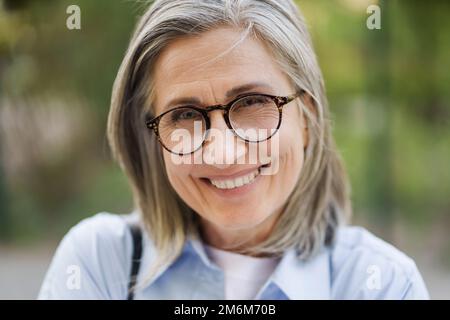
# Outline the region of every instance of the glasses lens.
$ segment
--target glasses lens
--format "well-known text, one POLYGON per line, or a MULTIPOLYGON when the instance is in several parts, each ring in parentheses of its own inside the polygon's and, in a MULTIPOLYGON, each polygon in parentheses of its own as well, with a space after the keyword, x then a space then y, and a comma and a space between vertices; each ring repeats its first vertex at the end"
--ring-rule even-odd
POLYGON ((206 125, 205 120, 201 113, 194 109, 186 107, 187 108, 177 108, 163 115, 160 120, 158 129, 160 138, 165 147, 171 151, 178 154, 189 154, 201 147, 206 133, 206 125))
POLYGON ((275 102, 269 97, 261 95, 253 95, 251 96, 245 97, 235 102, 232 107, 229 114, 230 122, 233 128, 240 137, 248 141, 256 142, 265 140, 272 136, 276 131, 279 123, 280 115, 278 108, 275 102))

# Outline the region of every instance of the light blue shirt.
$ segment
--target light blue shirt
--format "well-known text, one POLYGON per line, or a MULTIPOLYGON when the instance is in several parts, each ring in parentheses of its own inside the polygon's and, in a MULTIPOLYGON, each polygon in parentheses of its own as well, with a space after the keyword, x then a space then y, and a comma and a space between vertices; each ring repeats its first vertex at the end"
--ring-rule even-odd
MULTIPOLYGON (((287 250, 275 270, 256 295, 255 300, 276 299, 429 299, 429 295, 423 280, 413 260, 389 244, 378 238, 361 227, 351 226, 339 227, 335 244, 331 247, 325 247, 315 256, 305 262, 297 259, 294 250, 287 250)), ((107 213, 100 213, 82 221, 71 229, 59 245, 43 282, 38 299, 126 299, 131 265, 132 245, 132 238, 124 216, 107 213)), ((149 283, 136 291, 134 299, 224 299, 224 272, 209 259, 201 242, 190 237, 186 242, 181 255, 171 265, 161 268, 156 277, 149 283)), ((144 281, 146 273, 156 254, 149 237, 144 234, 143 251, 138 283, 144 281)))

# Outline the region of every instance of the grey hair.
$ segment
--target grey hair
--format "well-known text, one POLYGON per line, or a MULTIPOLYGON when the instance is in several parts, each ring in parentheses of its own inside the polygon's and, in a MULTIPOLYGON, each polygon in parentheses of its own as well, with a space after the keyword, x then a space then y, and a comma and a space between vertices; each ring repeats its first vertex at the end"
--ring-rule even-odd
POLYGON ((155 273, 161 265, 169 264, 178 257, 189 234, 198 235, 199 220, 196 213, 185 204, 170 185, 163 161, 161 147, 145 126, 145 117, 148 112, 152 113, 152 77, 154 64, 162 50, 172 41, 178 38, 197 35, 221 26, 230 26, 241 30, 244 38, 249 35, 259 39, 270 48, 274 59, 296 88, 305 90, 310 97, 312 108, 299 104, 305 114, 309 135, 302 172, 270 236, 259 244, 243 249, 242 254, 281 256, 285 250, 292 247, 296 249, 299 259, 305 260, 317 253, 322 246, 332 244, 338 226, 347 221, 351 214, 350 193, 346 173, 336 149, 331 132, 328 106, 322 76, 304 19, 295 4, 289 0, 155 0, 141 18, 135 30, 113 86, 107 133, 113 155, 128 178, 132 188, 135 208, 141 213, 145 227, 159 254, 151 274, 155 273))

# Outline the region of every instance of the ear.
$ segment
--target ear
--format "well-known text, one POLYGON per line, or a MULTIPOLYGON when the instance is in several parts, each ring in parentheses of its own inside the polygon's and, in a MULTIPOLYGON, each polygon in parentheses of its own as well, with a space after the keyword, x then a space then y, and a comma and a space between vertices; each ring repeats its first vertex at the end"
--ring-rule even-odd
MULTIPOLYGON (((306 92, 304 92, 300 97, 304 106, 307 108, 310 114, 315 115, 317 114, 316 110, 316 106, 313 98, 306 92)), ((309 144, 310 137, 309 139, 310 132, 306 115, 305 110, 301 109, 302 121, 303 128, 304 146, 304 150, 307 150, 306 149, 309 144)))

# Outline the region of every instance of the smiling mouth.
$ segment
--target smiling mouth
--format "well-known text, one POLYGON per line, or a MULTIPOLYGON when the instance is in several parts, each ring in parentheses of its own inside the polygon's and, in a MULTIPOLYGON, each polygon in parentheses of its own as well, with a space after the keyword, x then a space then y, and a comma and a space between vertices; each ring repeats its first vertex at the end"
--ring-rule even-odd
POLYGON ((257 168, 249 173, 235 178, 225 179, 216 179, 202 178, 202 180, 209 182, 213 186, 219 189, 233 189, 241 187, 245 185, 251 184, 260 174, 262 169, 270 166, 272 164, 268 163, 257 168))

